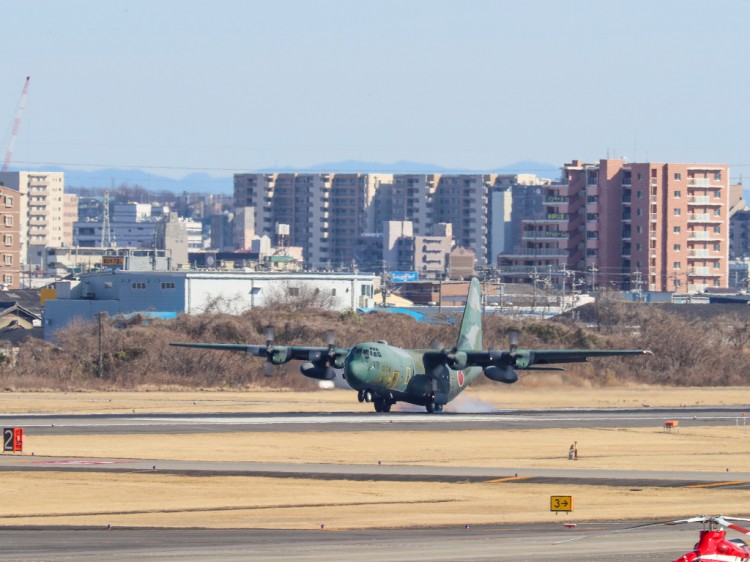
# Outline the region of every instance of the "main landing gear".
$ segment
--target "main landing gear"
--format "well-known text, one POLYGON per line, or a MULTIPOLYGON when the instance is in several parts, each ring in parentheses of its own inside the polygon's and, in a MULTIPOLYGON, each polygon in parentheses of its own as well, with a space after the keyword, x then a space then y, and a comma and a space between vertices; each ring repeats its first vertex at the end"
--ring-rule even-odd
POLYGON ((376 395, 368 389, 358 391, 358 400, 360 403, 364 402, 373 403, 375 411, 379 413, 385 413, 390 412, 391 408, 395 401, 390 398, 384 398, 376 395))
POLYGON ((437 404, 434 402, 430 402, 426 404, 426 411, 429 413, 439 413, 443 411, 443 404, 437 404))

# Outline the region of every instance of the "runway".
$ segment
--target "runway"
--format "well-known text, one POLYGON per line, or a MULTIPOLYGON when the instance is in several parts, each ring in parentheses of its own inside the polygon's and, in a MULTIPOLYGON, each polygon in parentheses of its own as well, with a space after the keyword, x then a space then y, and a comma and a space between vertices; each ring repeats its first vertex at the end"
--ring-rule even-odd
POLYGON ((593 427, 660 427, 668 420, 677 420, 681 427, 725 425, 749 426, 748 408, 681 408, 659 409, 643 408, 639 409, 563 410, 506 410, 478 413, 453 413, 431 414, 412 412, 392 412, 388 414, 343 412, 312 414, 305 413, 267 414, 226 413, 208 414, 162 414, 156 413, 61 415, 1 415, 0 423, 4 427, 22 427, 31 434, 40 435, 199 433, 281 431, 297 432, 312 431, 431 431, 443 429, 465 430, 478 429, 488 430, 593 427))
POLYGON ((661 562, 673 559, 689 550, 697 537, 697 529, 689 527, 652 527, 628 533, 611 533, 631 525, 609 525, 580 523, 575 529, 567 529, 560 524, 457 527, 445 528, 357 531, 316 530, 311 531, 158 529, 51 528, 47 529, 7 528, 0 530, 0 560, 198 560, 227 561, 244 560, 276 562, 292 560, 346 562, 356 559, 363 562, 466 561, 603 562, 661 562))
MULTIPOLYGON (((36 559, 43 560, 95 560, 106 559, 182 560, 337 561, 362 560, 507 561, 650 562, 670 560, 689 550, 699 534, 695 527, 655 527, 632 533, 609 533, 624 526, 579 523, 575 529, 566 529, 561 522, 574 520, 561 514, 559 524, 460 527, 423 529, 416 520, 413 529, 353 531, 327 529, 306 531, 276 530, 120 529, 3 527, 0 531, 0 560, 36 559), (554 544, 585 535, 585 539, 554 544)), ((44 435, 177 434, 285 431, 413 431, 595 427, 661 427, 666 420, 679 420, 680 427, 746 425, 743 408, 705 408, 645 409, 623 410, 536 410, 434 415, 411 412, 385 414, 363 413, 287 414, 169 414, 0 416, 3 427, 23 427, 28 436, 44 435)), ((750 489, 750 472, 625 471, 576 468, 548 470, 509 466, 498 467, 308 464, 156 460, 142 459, 21 456, 0 455, 0 471, 25 471, 161 473, 209 477, 219 475, 426 482, 467 482, 554 483, 623 486, 635 491, 643 487, 720 487, 743 490, 750 489)))

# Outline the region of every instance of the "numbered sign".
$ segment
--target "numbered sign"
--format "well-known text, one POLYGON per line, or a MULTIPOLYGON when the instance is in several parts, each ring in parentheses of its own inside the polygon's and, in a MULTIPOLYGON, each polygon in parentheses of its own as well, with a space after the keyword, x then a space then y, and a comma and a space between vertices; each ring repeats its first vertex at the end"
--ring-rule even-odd
POLYGON ((550 496, 550 511, 557 512, 568 512, 573 511, 573 496, 550 496))
POLYGON ((3 450, 7 452, 21 452, 23 447, 23 428, 4 428, 3 433, 3 450))

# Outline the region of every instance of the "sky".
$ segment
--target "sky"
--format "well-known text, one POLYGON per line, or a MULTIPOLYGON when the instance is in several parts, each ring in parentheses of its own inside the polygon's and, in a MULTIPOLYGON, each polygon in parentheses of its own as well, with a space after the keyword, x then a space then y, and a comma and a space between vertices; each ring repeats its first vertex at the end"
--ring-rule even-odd
POLYGON ((26 2, 2 2, 3 32, 0 44, 0 146, 5 154, 26 75, 32 77, 13 157, 14 167, 54 165, 85 169, 113 167, 141 169, 175 178, 199 171, 219 177, 262 168, 297 167, 350 160, 386 163, 409 161, 482 171, 524 160, 560 165, 573 159, 593 161, 608 157, 626 157, 631 161, 714 162, 730 164, 734 181, 750 174, 750 0, 524 0, 314 0, 172 0, 30 0, 26 2))

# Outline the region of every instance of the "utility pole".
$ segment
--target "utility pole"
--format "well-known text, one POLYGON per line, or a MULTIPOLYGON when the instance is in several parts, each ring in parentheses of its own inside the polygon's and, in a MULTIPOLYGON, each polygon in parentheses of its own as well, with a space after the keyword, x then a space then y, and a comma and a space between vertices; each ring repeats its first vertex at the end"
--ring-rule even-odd
POLYGON ((98 378, 103 378, 103 350, 104 328, 104 320, 108 314, 102 310, 101 312, 97 313, 98 323, 98 352, 97 375, 98 378))
POLYGON ((566 278, 567 272, 566 268, 566 264, 563 264, 561 281, 562 283, 562 291, 561 310, 561 314, 565 314, 565 300, 566 278))
POLYGON ((595 293, 596 289, 596 275, 598 271, 598 269, 594 266, 590 266, 589 270, 592 275, 592 279, 591 288, 592 293, 595 293))

